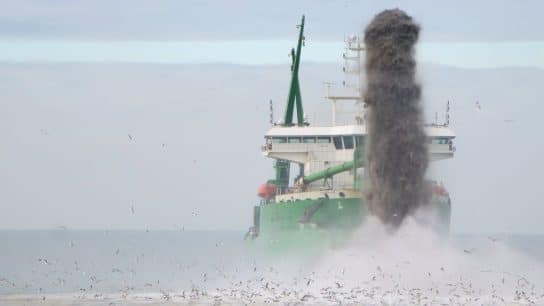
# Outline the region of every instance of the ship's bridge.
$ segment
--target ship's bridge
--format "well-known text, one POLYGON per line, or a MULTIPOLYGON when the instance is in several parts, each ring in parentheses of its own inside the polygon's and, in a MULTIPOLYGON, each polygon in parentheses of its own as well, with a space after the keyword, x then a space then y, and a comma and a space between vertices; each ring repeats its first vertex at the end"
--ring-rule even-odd
MULTIPOLYGON (((265 143, 262 147, 263 154, 270 158, 286 160, 303 165, 305 174, 312 173, 352 160, 355 148, 365 145, 366 129, 364 125, 345 125, 343 126, 322 127, 302 126, 293 126, 289 127, 275 126, 268 131, 265 136, 265 143)), ((427 125, 425 129, 428 139, 428 146, 431 161, 439 160, 453 157, 455 150, 453 143, 455 135, 451 129, 442 125, 427 125)))

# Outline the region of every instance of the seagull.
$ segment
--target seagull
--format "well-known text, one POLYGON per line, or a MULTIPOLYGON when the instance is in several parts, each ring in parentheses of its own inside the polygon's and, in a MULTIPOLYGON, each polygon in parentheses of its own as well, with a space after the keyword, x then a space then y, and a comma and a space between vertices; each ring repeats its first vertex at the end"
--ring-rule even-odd
POLYGON ((490 236, 488 236, 488 239, 492 241, 493 242, 497 242, 498 240, 498 238, 490 236))
POLYGON ((4 282, 11 286, 11 287, 15 287, 16 286, 15 283, 5 278, 0 278, 0 282, 4 282))
POLYGON ((43 264, 49 265, 50 263, 47 259, 43 258, 38 258, 38 262, 42 263, 43 264))
POLYGON ((481 106, 479 102, 480 101, 476 101, 475 106, 477 111, 481 111, 481 106))
POLYGON ((309 294, 305 294, 304 296, 299 299, 302 301, 308 301, 308 299, 313 297, 313 296, 309 294))

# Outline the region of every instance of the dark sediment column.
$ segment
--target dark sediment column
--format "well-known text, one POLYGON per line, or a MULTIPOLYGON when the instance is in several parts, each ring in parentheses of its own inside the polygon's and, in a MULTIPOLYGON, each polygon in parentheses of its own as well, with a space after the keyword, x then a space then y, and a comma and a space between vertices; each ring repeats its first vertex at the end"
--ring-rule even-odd
POLYGON ((404 218, 420 206, 428 202, 424 180, 424 176, 428 165, 428 157, 421 102, 420 101, 421 89, 415 80, 415 71, 414 46, 418 39, 420 27, 404 12, 397 9, 383 11, 375 16, 364 32, 366 48, 366 73, 367 81, 365 99, 368 107, 367 114, 368 145, 366 154, 367 158, 367 171, 371 184, 367 198, 370 211, 386 223, 397 227, 404 218))

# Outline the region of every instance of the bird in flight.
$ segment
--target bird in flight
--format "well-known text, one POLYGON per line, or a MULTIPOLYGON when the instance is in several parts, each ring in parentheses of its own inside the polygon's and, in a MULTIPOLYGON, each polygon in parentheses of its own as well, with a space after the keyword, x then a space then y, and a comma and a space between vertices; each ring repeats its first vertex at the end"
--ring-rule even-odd
POLYGON ((476 100, 475 107, 477 111, 481 111, 481 106, 478 100, 477 102, 476 100))

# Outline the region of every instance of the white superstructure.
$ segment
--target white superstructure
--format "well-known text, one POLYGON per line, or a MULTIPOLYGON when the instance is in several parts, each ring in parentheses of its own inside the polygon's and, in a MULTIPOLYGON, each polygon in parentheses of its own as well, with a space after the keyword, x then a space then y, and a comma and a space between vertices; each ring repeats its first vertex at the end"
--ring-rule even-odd
MULTIPOLYGON (((355 148, 364 145, 366 134, 365 125, 345 125, 343 126, 321 127, 304 126, 300 127, 292 127, 274 126, 265 134, 265 145, 261 147, 264 155, 271 158, 285 160, 301 165, 305 175, 311 174, 352 160, 355 148)), ((428 139, 428 146, 431 161, 439 160, 453 157, 455 149, 453 142, 455 135, 451 129, 442 125, 432 125, 425 128, 428 139)), ((353 173, 347 172, 334 176, 334 187, 340 188, 353 184, 353 173)), ((323 182, 314 182, 310 186, 316 188, 323 188, 323 182)))
MULTIPOLYGON (((343 56, 345 61, 343 69, 347 79, 342 82, 343 87, 348 89, 352 95, 330 95, 330 88, 333 83, 327 83, 327 92, 325 97, 331 102, 332 110, 331 126, 311 126, 306 121, 304 125, 296 126, 292 125, 286 126, 280 123, 274 125, 265 135, 265 143, 262 147, 263 154, 270 158, 287 161, 298 164, 301 170, 300 174, 305 176, 354 160, 354 153, 355 149, 364 145, 366 136, 365 113, 361 84, 361 58, 364 45, 360 39, 353 35, 345 38, 346 46, 343 56), (337 104, 346 102, 352 102, 354 106, 353 114, 354 124, 338 125, 336 113, 337 104)), ((435 124, 425 126, 425 131, 427 135, 430 160, 435 161, 453 157, 455 150, 453 145, 454 133, 448 126, 449 122, 449 102, 445 122, 443 125, 435 124)), ((321 180, 305 185, 305 190, 340 189, 348 188, 353 185, 354 179, 353 170, 334 175, 334 180, 321 180)), ((355 176, 360 177, 365 169, 361 168, 356 170, 355 176)))

